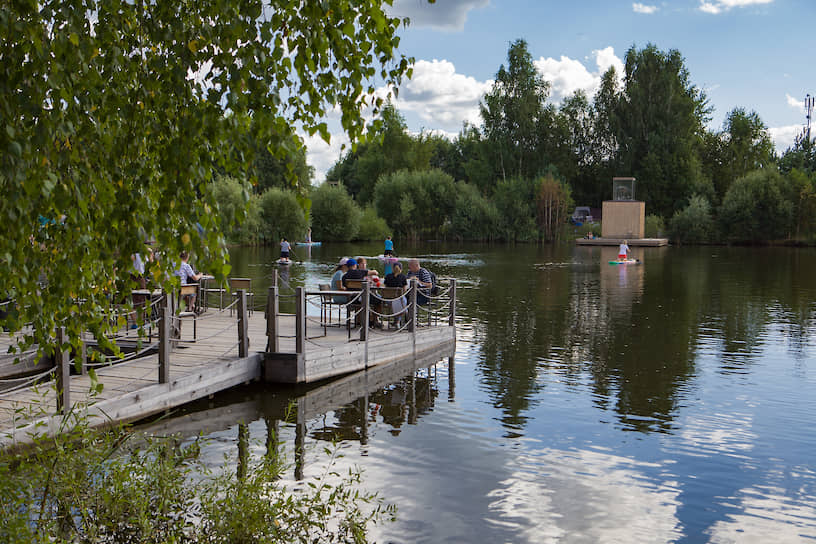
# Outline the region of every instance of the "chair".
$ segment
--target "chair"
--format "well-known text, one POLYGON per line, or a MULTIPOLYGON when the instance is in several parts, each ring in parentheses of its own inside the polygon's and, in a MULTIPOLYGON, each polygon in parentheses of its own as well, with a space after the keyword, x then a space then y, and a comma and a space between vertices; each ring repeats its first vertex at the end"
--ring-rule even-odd
POLYGON ((181 301, 187 296, 194 296, 198 293, 199 284, 194 283, 182 285, 179 293, 178 302, 176 305, 178 312, 177 316, 179 319, 179 339, 181 332, 181 318, 193 317, 193 329, 194 333, 193 336, 194 342, 197 338, 197 314, 194 309, 185 308, 185 310, 181 312, 181 301))
MULTIPOLYGON (((404 291, 402 287, 382 287, 377 290, 378 296, 383 299, 383 301, 380 313, 386 318, 385 316, 393 316, 393 314, 401 311, 408 304, 399 303, 399 301, 393 299, 399 299, 404 296, 404 291), (395 303, 397 303, 398 308, 395 310, 395 303)), ((396 325, 400 319, 404 317, 404 313, 397 316, 388 318, 394 326, 394 328, 398 328, 396 325)))
MULTIPOLYGON (((248 306, 248 315, 251 315, 254 307, 254 294, 251 289, 251 278, 228 278, 230 290, 234 296, 237 290, 242 289, 246 291, 248 306)), ((232 315, 232 307, 229 314, 232 315)))
MULTIPOLYGON (((341 312, 344 304, 342 303, 335 302, 333 295, 321 294, 321 322, 324 327, 324 336, 326 333, 326 327, 332 325, 332 307, 336 306, 338 309, 338 325, 342 325, 341 320, 341 312)), ((331 287, 330 284, 319 284, 319 291, 330 291, 331 287)))
MULTIPOLYGON (((357 297, 356 299, 346 305, 347 312, 346 323, 348 329, 349 337, 350 339, 351 331, 351 322, 348 315, 352 312, 359 312, 362 307, 362 297, 357 297)), ((363 280, 346 280, 345 286, 348 291, 362 291, 363 285, 363 280)), ((359 313, 355 319, 355 328, 358 324, 359 313)))

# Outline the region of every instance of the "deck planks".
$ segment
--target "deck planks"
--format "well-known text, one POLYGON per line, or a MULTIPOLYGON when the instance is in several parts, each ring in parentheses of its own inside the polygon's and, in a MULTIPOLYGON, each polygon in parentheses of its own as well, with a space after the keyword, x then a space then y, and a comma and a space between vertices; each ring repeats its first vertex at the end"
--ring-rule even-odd
MULTIPOLYGON (((418 327, 416 334, 405 331, 370 330, 368 343, 360 341, 360 328, 348 332, 345 326, 324 327, 315 321, 316 316, 307 315, 305 353, 295 354, 295 316, 287 315, 278 317, 279 351, 275 354, 267 354, 266 320, 262 312, 252 312, 247 319, 249 350, 247 357, 238 358, 237 314, 212 310, 199 317, 194 330, 192 318, 181 319, 180 339, 170 353, 169 383, 159 383, 159 356, 156 348, 134 360, 93 366, 103 391, 93 394, 89 375, 73 375, 70 380, 70 395, 76 411, 71 417, 87 417, 91 425, 108 425, 140 419, 261 377, 275 378, 275 368, 288 365, 286 382, 312 382, 420 354, 443 357, 452 353, 456 329, 450 326, 418 327)), ((12 392, 0 392, 0 448, 30 443, 33 434, 52 434, 60 431, 64 417, 56 413, 56 393, 52 381, 12 392)), ((122 331, 120 339, 132 346, 140 345, 140 339, 135 331, 122 331)), ((150 336, 141 338, 141 349, 158 343, 155 327, 150 336)))

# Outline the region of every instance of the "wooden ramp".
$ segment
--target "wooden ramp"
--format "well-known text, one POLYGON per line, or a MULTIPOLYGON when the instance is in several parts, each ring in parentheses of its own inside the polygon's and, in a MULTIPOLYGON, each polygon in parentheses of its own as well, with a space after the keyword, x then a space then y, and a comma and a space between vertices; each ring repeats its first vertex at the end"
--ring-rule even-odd
MULTIPOLYGON (((69 375, 74 363, 65 352, 57 355, 58 363, 49 380, 36 384, 17 386, 0 393, 0 449, 24 445, 43 435, 49 436, 65 431, 83 419, 93 426, 104 426, 141 419, 253 380, 262 379, 286 383, 310 383, 395 361, 420 356, 441 358, 452 354, 455 346, 455 281, 425 309, 416 304, 416 288, 404 313, 408 324, 399 329, 353 327, 345 320, 327 320, 320 301, 325 300, 326 293, 298 288, 293 296, 298 300, 296 314, 281 314, 277 311, 280 294, 276 286, 270 288, 266 312, 248 312, 245 292, 239 291, 237 308, 210 310, 199 316, 180 317, 164 310, 149 337, 140 337, 133 331, 123 331, 118 340, 137 344, 138 350, 122 359, 96 363, 84 362, 83 370, 93 366, 102 390, 94 391, 88 373, 69 375)), ((366 303, 356 310, 358 317, 376 314, 366 303)))

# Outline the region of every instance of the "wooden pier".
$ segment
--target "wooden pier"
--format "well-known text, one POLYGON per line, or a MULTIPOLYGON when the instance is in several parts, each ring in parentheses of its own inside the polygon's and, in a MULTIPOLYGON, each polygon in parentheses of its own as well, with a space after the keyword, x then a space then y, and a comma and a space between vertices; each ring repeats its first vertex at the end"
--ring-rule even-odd
POLYGON ((238 290, 231 305, 188 317, 175 311, 164 296, 158 302, 158 315, 149 328, 150 336, 137 337, 134 331, 122 331, 116 341, 129 341, 140 348, 124 358, 97 363, 82 361, 83 373, 71 375, 74 362, 68 353, 57 353, 57 365, 45 382, 12 387, 0 393, 0 449, 26 444, 40 436, 57 435, 83 419, 93 426, 107 426, 141 419, 259 378, 282 383, 309 383, 408 358, 442 358, 452 355, 455 348, 456 282, 452 280, 426 307, 416 303, 418 290, 414 283, 407 293, 402 311, 395 316, 370 303, 377 291, 365 287, 349 304, 325 306, 334 295, 349 294, 296 288, 293 293, 284 293, 275 285, 269 288, 264 311, 253 311, 247 304, 247 291, 238 290), (283 314, 278 311, 282 299, 295 299, 295 314, 283 314), (93 367, 103 389, 94 392, 87 368, 93 367), (383 319, 382 329, 369 327, 372 319, 383 319), (401 327, 389 328, 388 321, 402 322, 401 327))
POLYGON ((621 238, 603 238, 599 237, 594 239, 582 238, 576 239, 575 242, 578 245, 593 246, 617 246, 625 241, 632 247, 659 247, 668 245, 668 238, 631 238, 627 239, 621 238))

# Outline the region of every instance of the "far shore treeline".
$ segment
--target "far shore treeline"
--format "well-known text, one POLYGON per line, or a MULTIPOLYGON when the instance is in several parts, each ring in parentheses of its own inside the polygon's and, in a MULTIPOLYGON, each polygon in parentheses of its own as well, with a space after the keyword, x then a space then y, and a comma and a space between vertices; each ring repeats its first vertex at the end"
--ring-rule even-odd
POLYGON ((756 112, 738 106, 726 114, 722 130, 707 129, 713 111, 703 90, 694 85, 679 50, 662 51, 653 45, 627 51, 623 75, 612 67, 604 74, 594 98, 580 90, 557 105, 550 100, 550 85, 536 70, 524 39, 509 47, 507 63, 498 69, 492 89, 480 100, 481 126, 466 124, 454 140, 430 133, 410 134, 400 113, 390 102, 382 111, 380 128, 339 160, 327 173, 327 183, 313 189, 303 147, 278 160, 262 153, 256 163, 254 186, 232 178, 217 178, 213 187, 229 220, 241 211, 243 191, 251 192, 247 220, 227 233, 234 243, 274 242, 282 236, 300 238, 311 225, 314 240, 341 241, 382 238, 389 232, 406 239, 440 238, 481 241, 551 241, 578 233, 566 225, 573 205, 600 207, 603 200, 611 198, 612 176, 634 176, 637 180, 636 198, 647 202, 647 236, 667 235, 676 243, 740 243, 789 242, 812 243, 816 240, 816 149, 803 135, 780 156, 776 154, 767 128, 756 112))

